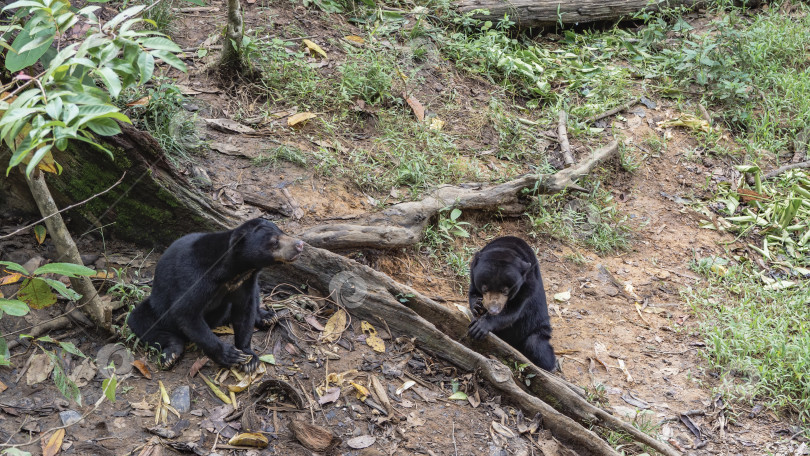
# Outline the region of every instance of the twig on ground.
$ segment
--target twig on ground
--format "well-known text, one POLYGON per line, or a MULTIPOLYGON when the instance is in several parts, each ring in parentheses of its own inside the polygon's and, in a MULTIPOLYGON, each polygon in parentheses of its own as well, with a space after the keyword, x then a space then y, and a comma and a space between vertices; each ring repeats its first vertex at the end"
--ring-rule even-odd
POLYGON ((48 436, 52 433, 61 429, 67 429, 67 428, 83 421, 86 417, 95 412, 107 396, 103 395, 97 400, 92 408, 77 420, 69 424, 51 428, 40 433, 40 436, 35 439, 29 439, 28 442, 20 444, 12 444, 6 443, 0 444, 0 447, 4 448, 15 447, 15 448, 28 446, 36 443, 43 439, 46 435, 48 436))
POLYGON ((603 113, 589 117, 583 121, 587 124, 591 124, 597 121, 613 115, 628 109, 641 101, 641 98, 636 98, 624 104, 616 107, 603 113))
POLYGON ((565 166, 567 168, 573 165, 574 161, 567 133, 567 122, 568 116, 565 110, 560 110, 558 124, 558 140, 560 144, 565 166))
POLYGON ((794 163, 782 166, 763 175, 761 179, 767 180, 778 176, 785 172, 793 169, 797 169, 810 168, 810 161, 804 161, 806 162, 794 163))

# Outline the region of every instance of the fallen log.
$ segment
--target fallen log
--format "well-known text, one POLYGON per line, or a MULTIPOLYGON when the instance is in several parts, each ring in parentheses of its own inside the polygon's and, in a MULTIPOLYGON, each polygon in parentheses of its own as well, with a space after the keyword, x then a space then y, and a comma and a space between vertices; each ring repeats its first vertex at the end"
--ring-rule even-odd
POLYGON ((579 454, 594 455, 617 455, 608 444, 584 426, 595 425, 622 432, 668 456, 680 455, 672 447, 645 434, 589 403, 578 394, 578 388, 538 368, 510 346, 490 333, 483 341, 474 343, 466 337, 468 322, 463 314, 444 307, 410 287, 399 283, 384 274, 329 251, 308 246, 300 258, 284 268, 272 269, 264 271, 264 279, 275 283, 288 282, 293 276, 297 284, 303 282, 327 294, 331 293, 354 317, 372 322, 384 321, 392 331, 414 337, 421 348, 442 358, 465 370, 477 372, 502 394, 523 410, 526 416, 541 415, 544 427, 579 454), (510 370, 500 359, 512 359, 529 365, 523 372, 536 374, 529 394, 516 383, 510 370))
POLYGON ((477 183, 439 187, 422 200, 396 204, 378 213, 366 214, 338 223, 332 223, 312 227, 297 235, 312 246, 328 248, 333 250, 370 247, 377 248, 399 248, 414 245, 420 241, 429 222, 441 210, 448 207, 464 209, 497 211, 502 214, 521 214, 526 208, 520 198, 525 190, 531 190, 546 194, 557 193, 566 189, 583 190, 574 183, 579 178, 591 172, 595 167, 615 154, 618 149, 618 143, 615 141, 593 152, 591 156, 570 167, 553 174, 528 174, 502 184, 492 185, 477 183))
MULTIPOLYGON (((579 24, 603 21, 613 21, 628 17, 642 10, 651 11, 682 6, 693 7, 708 3, 703 0, 573 0, 566 1, 554 0, 513 0, 508 2, 501 0, 458 0, 456 5, 459 12, 468 13, 478 9, 490 12, 476 12, 473 17, 482 20, 497 20, 506 15, 519 27, 547 27, 565 24, 579 24)), ((743 0, 736 3, 753 7, 761 4, 760 0, 743 0)))
MULTIPOLYGON (((140 131, 128 124, 121 124, 122 133, 114 136, 100 138, 103 145, 113 152, 114 160, 103 152, 79 142, 71 143, 65 152, 55 151, 54 158, 63 168, 61 175, 47 175, 47 184, 58 207, 63 207, 102 192, 111 187, 126 170, 126 175, 121 183, 102 195, 85 204, 65 212, 69 228, 78 235, 103 226, 105 235, 113 234, 116 238, 148 245, 167 245, 182 234, 195 231, 218 230, 235 226, 239 221, 235 214, 197 189, 184 174, 170 163, 160 145, 148 132, 140 131)), ((15 172, 0 180, 0 211, 39 214, 22 173, 15 172)))

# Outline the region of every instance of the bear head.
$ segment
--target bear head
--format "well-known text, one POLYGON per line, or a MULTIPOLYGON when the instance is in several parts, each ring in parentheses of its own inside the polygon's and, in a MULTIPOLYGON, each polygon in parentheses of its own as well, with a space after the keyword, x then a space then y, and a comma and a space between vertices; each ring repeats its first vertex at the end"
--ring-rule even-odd
POLYGON ((474 259, 471 268, 471 278, 477 290, 482 296, 482 305, 489 314, 496 315, 503 311, 509 301, 516 296, 522 287, 533 265, 514 256, 514 252, 497 249, 480 251, 474 259))
POLYGON ((230 238, 230 246, 235 258, 248 267, 259 268, 278 263, 288 263, 296 260, 302 254, 304 242, 284 234, 273 222, 258 218, 246 222, 232 231, 230 238))

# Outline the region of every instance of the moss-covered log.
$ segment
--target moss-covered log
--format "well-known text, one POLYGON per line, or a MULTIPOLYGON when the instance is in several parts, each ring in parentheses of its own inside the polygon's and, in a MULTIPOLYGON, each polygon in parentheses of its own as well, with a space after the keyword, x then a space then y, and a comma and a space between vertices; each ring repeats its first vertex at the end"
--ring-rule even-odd
MULTIPOLYGON (((47 175, 48 184, 59 207, 63 207, 101 192, 110 187, 127 171, 123 182, 104 195, 66 213, 74 234, 81 234, 95 227, 104 226, 104 232, 122 239, 148 245, 167 245, 182 234, 195 231, 206 231, 232 227, 239 222, 233 214, 198 190, 167 159, 163 150, 151 135, 127 125, 122 125, 122 134, 104 139, 104 145, 115 154, 113 159, 103 152, 83 143, 72 144, 65 153, 59 153, 54 157, 64 169, 60 176, 47 175)), ((0 211, 39 214, 21 173, 10 173, 9 177, 0 180, 0 211)))

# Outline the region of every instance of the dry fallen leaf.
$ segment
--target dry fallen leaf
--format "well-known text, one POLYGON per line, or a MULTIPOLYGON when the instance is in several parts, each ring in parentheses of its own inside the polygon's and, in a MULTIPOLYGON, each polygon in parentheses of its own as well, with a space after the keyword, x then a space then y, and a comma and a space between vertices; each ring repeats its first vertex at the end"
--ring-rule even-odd
POLYGON ((239 446, 243 446, 259 448, 266 448, 269 442, 267 438, 263 435, 258 433, 242 433, 234 436, 228 442, 229 445, 239 446))
POLYGON ((315 317, 311 315, 307 315, 304 320, 308 323, 314 328, 319 331, 323 331, 325 329, 324 326, 319 323, 315 317))
POLYGON ((150 100, 150 96, 144 96, 144 97, 126 104, 126 106, 130 107, 137 106, 143 106, 148 105, 148 104, 150 100))
POLYGON ((43 439, 42 442, 42 450, 43 456, 54 456, 60 452, 63 441, 65 434, 65 429, 59 429, 50 436, 47 441, 43 439))
POLYGON ((0 286, 6 285, 13 284, 20 280, 22 278, 22 274, 20 273, 13 273, 10 275, 6 276, 2 278, 0 278, 0 286))
POLYGON ((411 380, 404 382, 402 386, 396 390, 396 395, 400 395, 407 390, 415 385, 417 383, 414 381, 411 380))
POLYGON ((228 326, 222 326, 211 329, 213 333, 219 335, 232 335, 234 334, 234 330, 232 327, 228 326))
POLYGON ((317 402, 321 405, 337 401, 340 396, 340 387, 332 387, 327 389, 326 393, 320 396, 317 402))
POLYGON ((28 370, 26 373, 26 385, 31 386, 41 382, 48 378, 53 370, 54 366, 51 360, 47 354, 33 354, 30 360, 28 370))
POLYGON ((0 382, 0 393, 4 392, 8 387, 1 381, 0 382))
POLYGON ((148 367, 143 360, 135 360, 132 364, 144 377, 151 380, 152 376, 150 371, 148 367))
POLYGON ((366 42, 365 41, 362 37, 354 35, 348 35, 343 38, 347 40, 358 44, 363 44, 366 42))
POLYGON ((516 437, 515 433, 508 428, 496 421, 491 422, 492 428, 499 434, 503 435, 503 436, 508 438, 512 438, 516 437))
POLYGON ((712 133, 712 127, 706 120, 690 114, 682 114, 681 116, 675 119, 667 121, 659 122, 657 126, 664 128, 668 127, 681 126, 695 130, 699 130, 708 133, 712 133))
POLYGON ((367 398, 370 393, 368 389, 364 386, 354 382, 350 382, 350 383, 355 389, 357 391, 356 396, 359 400, 363 401, 367 398))
POLYGON ((201 357, 195 361, 189 371, 189 377, 194 377, 199 371, 209 360, 207 357, 201 357))
POLYGON ((385 349, 386 350, 384 341, 379 337, 375 328, 371 324, 366 321, 362 321, 361 324, 362 331, 366 334, 366 344, 376 351, 380 353, 385 353, 385 349))
POLYGON ((325 59, 327 58, 327 55, 325 51, 319 46, 315 43, 308 39, 303 39, 302 41, 303 43, 309 50, 325 59))
POLYGON ((425 109, 419 100, 412 96, 408 96, 404 91, 402 95, 405 100, 413 111, 418 121, 423 121, 425 116, 425 109))
POLYGON ((355 449, 361 449, 366 448, 370 446, 375 443, 376 439, 374 436, 368 435, 363 435, 349 439, 346 443, 350 448, 355 449))
POLYGON ((437 131, 442 129, 445 123, 445 122, 434 116, 431 120, 429 127, 430 130, 437 130, 437 131))
POLYGON ((561 302, 565 302, 569 301, 571 297, 571 293, 570 289, 566 291, 559 293, 553 295, 553 298, 557 301, 561 302))
POLYGON ((287 119, 288 126, 292 127, 300 123, 305 121, 316 117, 316 114, 309 112, 301 112, 303 113, 298 113, 291 116, 287 119))
POLYGON ((321 340, 328 343, 334 342, 339 339, 346 327, 347 315, 345 311, 339 308, 328 320, 321 335, 321 340))

